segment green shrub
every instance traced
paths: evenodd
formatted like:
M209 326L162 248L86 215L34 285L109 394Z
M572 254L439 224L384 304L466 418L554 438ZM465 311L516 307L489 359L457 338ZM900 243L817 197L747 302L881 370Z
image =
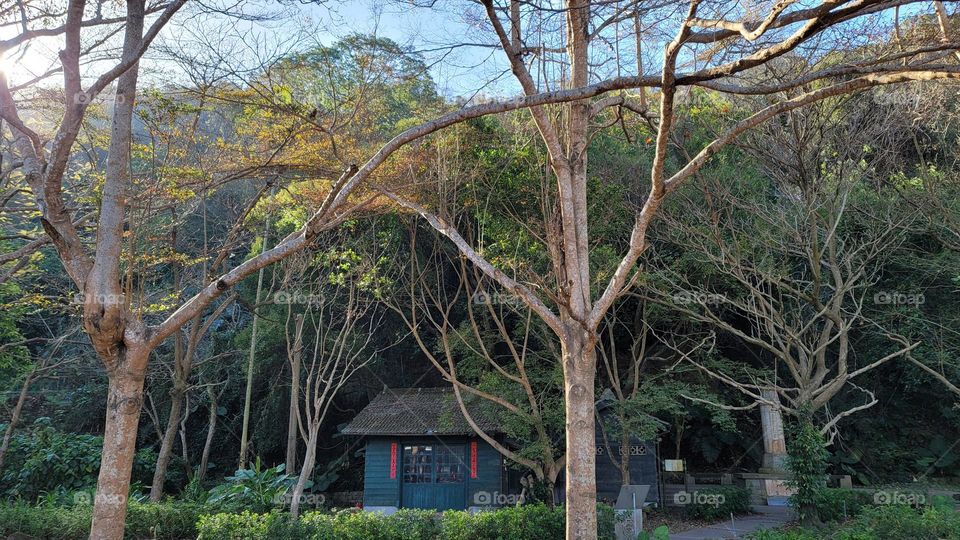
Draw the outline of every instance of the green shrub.
M253 468L236 470L234 476L226 477L226 482L211 489L207 503L214 506L215 510L219 510L228 512L246 510L257 512L267 512L274 508L283 506L284 496L293 486L296 482L296 477L284 473L284 463L272 468L264 468L258 457Z
M172 539L197 538L196 525L199 518L206 510L202 505L180 502L171 502L156 504L131 503L128 506L125 533L128 538Z
M873 504L873 496L867 492L849 489L826 489L822 491L821 502L818 508L820 519L825 522L842 521L859 515L863 509Z
M80 505L72 507L52 507L30 506L23 504L0 505L0 537L6 537L17 533L37 538L84 539L88 537L92 511L92 507L88 505ZM195 538L197 534L196 524L203 509L199 505L180 503L146 504L131 503L128 508L125 531L125 537L132 539L166 539L173 540L189 538Z
M266 514L257 514L246 511L236 514L227 514L201 515L197 524L198 540L209 540L262 539L268 538L267 534L273 522L280 516L276 513Z
M802 529L768 529L751 533L748 537L752 540L817 540L821 537L808 530Z
M473 514L463 511L449 511L439 514L433 511L404 509L391 516L351 509L335 513L307 512L296 522L280 512L259 515L246 512L239 514L219 514L201 517L197 527L200 540L279 540L298 539L321 540L503 540L517 538L533 540L550 540L563 537L565 521L563 507L551 508L541 505L530 505L521 507L510 507ZM609 540L614 539L615 511L608 506L598 505L598 539Z
M38 418L29 429L16 432L11 440L5 465L0 478L0 493L9 497L34 501L43 494L70 492L91 488L96 485L102 450L102 437L84 434L65 433L57 430L51 426L48 418ZM134 483L149 481L157 456L151 449L141 449L135 456L133 475Z
M787 466L792 474L786 484L795 490L789 501L798 512L801 522L808 524L816 522L819 516L819 509L823 501L824 493L827 488L826 484L827 460L829 453L826 449L824 440L818 429L812 423L809 408L805 408L801 410L801 421L791 425L792 436L790 441Z
M750 509L750 499L748 490L744 488L735 486L718 486L698 490L695 494L691 494L692 499L690 504L686 506L686 512L689 517L709 521L714 521L729 518L731 514L738 515L749 513Z
M443 518L443 540L492 540L504 538L519 538L542 539L563 538L565 523L563 509L559 507L552 508L542 505L530 505L518 507L508 507L471 515L466 512L445 512Z
M903 505L888 505L884 506L864 507L860 516L838 529L834 525L823 529L807 528L795 528L761 531L752 534L750 538L754 540L816 540L822 538L837 540L960 540L960 515L951 508L947 509L928 507L921 510Z
M851 532L861 532L868 533L878 540L897 540L909 538L915 540L953 540L960 539L960 515L951 510L947 512L934 508L925 508L921 511L908 506L890 505L865 509Z
M89 527L92 514L92 507L60 508L38 507L19 503L8 505L0 505L0 537L4 538L18 533L32 537L45 538L58 538L66 540L87 538L89 534Z

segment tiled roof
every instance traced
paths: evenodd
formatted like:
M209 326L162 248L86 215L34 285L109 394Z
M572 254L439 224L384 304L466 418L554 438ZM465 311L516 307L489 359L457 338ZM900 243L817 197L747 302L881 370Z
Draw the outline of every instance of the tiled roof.
M471 435L475 433L461 412L451 387L444 388L410 388L386 389L369 403L341 432L350 435ZM469 393L461 392L466 402L471 416L477 425L489 434L503 432L499 423L491 419L491 415L485 413L479 399L471 399Z

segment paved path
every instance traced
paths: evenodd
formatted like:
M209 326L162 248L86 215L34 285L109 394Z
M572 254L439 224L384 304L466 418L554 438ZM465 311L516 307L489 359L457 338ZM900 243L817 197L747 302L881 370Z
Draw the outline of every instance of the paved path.
M729 520L706 527L670 534L671 540L723 540L740 538L748 533L763 529L778 527L794 519L794 514L792 509L788 507L755 506L751 508L756 514L745 516L735 517L733 521Z

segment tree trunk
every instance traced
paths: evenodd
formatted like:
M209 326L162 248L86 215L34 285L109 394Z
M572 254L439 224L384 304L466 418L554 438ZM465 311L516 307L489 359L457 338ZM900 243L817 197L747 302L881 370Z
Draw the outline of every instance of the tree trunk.
M620 424L621 436L619 452L621 479L623 485L630 485L631 481L630 458L631 458L630 449L630 434L626 428L625 413L621 407L620 416Z
M190 411L189 406L189 401L185 395L184 399L183 414L181 418L179 429L181 448L181 459L184 469L185 475L188 481L192 479L193 473L188 453L189 449L187 435L187 419L188 421Z
M286 472L293 475L296 470L298 435L299 399L300 367L303 347L302 338L304 319L303 314L298 314L295 321L295 333L293 349L291 356L291 382L286 453Z
M215 432L218 417L217 413L218 403L218 397L212 386L208 386L208 394L210 402L207 433L205 443L203 449L198 471L198 482L202 482L205 476L208 467L209 459Z
M183 401L183 391L175 388L171 393L171 402L168 421L165 428L157 460L150 493L150 502L159 502L162 498L166 473L171 459L173 448L179 425Z
M597 529L595 467L596 452L595 435L595 414L594 393L596 358L593 341L589 339L582 328L572 328L562 343L563 364L565 383L566 451L565 485L566 501L566 540L587 540L596 538Z
M8 449L15 428L19 421L20 416L28 394L28 390L36 371L34 368L25 378L16 404L12 412L11 419L8 425L1 444L0 445L0 471L2 471L6 453Z
M108 394L103 448L90 533L90 540L118 540L123 539L126 507L136 446L139 419L143 401L143 388L149 351L145 348L140 350L126 349L117 369L108 372Z
M314 466L319 425L315 426L311 426L303 465L300 472L298 479L292 494L290 512L292 517L296 520L299 516L300 506L300 502L306 483L312 475Z
M241 441L238 462L238 469L246 469L248 456L250 411L252 398L253 380L258 329L258 312L264 277L264 267L258 271L258 275L253 312L250 348L247 369L247 375L242 423ZM268 214L264 227L263 241L261 255L267 251L271 218L273 214ZM276 186L271 193L276 193Z

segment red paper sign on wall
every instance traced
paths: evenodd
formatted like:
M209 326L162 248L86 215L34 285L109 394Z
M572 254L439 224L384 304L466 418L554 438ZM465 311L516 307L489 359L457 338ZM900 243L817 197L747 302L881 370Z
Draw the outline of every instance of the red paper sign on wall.
M470 448L470 475L471 479L478 479L478 445L477 441L471 441Z
M396 442L391 443L390 454L390 479L396 479L397 473L397 452L398 446Z

